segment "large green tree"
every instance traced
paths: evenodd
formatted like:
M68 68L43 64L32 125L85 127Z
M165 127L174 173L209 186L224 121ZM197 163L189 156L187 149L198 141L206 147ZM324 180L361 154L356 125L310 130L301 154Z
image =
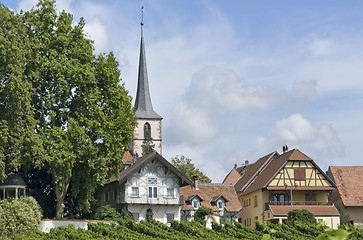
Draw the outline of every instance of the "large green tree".
M92 40L85 38L83 18L77 24L73 24L73 16L65 12L57 13L54 0L40 0L36 8L17 16L25 26L26 37L31 44L30 57L25 61L26 69L25 76L31 92L31 101L26 101L32 108L35 127L31 129L41 140L41 148L46 151L42 156L42 166L51 176L57 202L56 207L56 215L58 219L64 216L64 200L69 190L71 190L73 200L79 209L86 211L88 210L96 188L101 184L112 174L116 173L120 167L123 154L128 148L133 135L133 130L136 124L131 104L131 99L123 84L120 84L120 74L117 61L112 53L95 56Z
M27 36L27 30L21 19L6 7L0 4L0 182L6 178L6 173L16 171L21 166L29 165L31 162L39 164L44 154L39 135L35 134L35 129L36 121L34 117L31 99L34 93L30 79L28 62L32 55L32 43Z
M172 160L172 164L179 170L184 173L187 177L191 179L196 175L199 177L199 182L202 183L210 183L211 181L211 179L205 175L197 168L195 166L190 158L186 158L186 157L182 155L180 156L181 157L177 156L171 159Z

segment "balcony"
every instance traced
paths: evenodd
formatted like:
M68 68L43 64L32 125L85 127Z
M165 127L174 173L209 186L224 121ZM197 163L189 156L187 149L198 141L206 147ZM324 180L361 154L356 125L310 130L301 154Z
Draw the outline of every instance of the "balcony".
M181 203L179 196L161 195L160 194L156 197L151 197L150 198L148 194L141 194L137 195L121 195L121 199L125 200L121 201L122 203L133 204L146 204L165 205L180 205Z
M290 206L293 205L293 206L302 205L309 206L313 205L318 206L328 206L332 205L332 202L328 201L291 201L293 202L287 201L270 201L265 203L265 210L269 210L269 206L272 205Z

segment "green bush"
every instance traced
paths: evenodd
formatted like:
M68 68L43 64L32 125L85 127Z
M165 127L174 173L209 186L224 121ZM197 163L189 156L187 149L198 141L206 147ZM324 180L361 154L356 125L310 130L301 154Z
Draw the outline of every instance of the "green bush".
M209 208L205 207L201 207L195 212L194 216L194 220L199 221L203 221L205 220L205 216L210 215L214 214L213 213L213 210Z
M316 220L314 214L305 209L297 210L299 209L295 209L288 212L287 221L287 223L292 224L298 221L304 224L316 224Z
M149 222L153 222L153 214L152 209L148 208L150 209L147 209L146 214L146 221Z
M112 220L116 221L121 218L121 214L120 213L116 211L116 209L111 207L108 205L101 207L100 212L98 219L101 220Z
M40 207L36 200L32 197L23 197L19 199L8 199L0 201L0 237L12 237L16 235L23 235L28 234L35 230L39 228L42 216L42 212Z
M116 208L116 209L111 207L108 205L100 207L100 211L99 216L98 215L97 219L102 220L113 220L118 222L123 221L129 220L133 220L133 215L127 210L127 206L125 205L121 205Z

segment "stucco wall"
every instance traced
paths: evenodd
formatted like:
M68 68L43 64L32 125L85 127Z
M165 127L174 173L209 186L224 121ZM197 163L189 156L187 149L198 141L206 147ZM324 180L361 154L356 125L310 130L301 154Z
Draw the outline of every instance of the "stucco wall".
M319 223L321 221L325 223L325 225L331 227L329 228L337 229L340 223L340 217L323 217L317 216L315 217Z
M347 207L346 209L342 210L351 217L350 218L355 226L363 225L363 206L359 207L360 206L356 207Z
M266 196L263 196L262 190L258 190L254 192L253 192L242 197L240 200L242 207L242 209L238 215L238 216L243 224L245 224L250 227L254 227L255 225L256 220L262 222L262 216L264 208L264 203ZM257 206L255 203L255 197L257 197Z
M72 225L76 228L81 228L87 230L88 230L88 223L91 222L98 223L96 222L111 223L115 223L112 221L104 221L84 220L57 220L43 219L41 222L39 229L40 231L48 233L50 232L50 229L59 227L64 226Z
M148 208L152 209L154 219L162 223L167 223L167 214L174 214L174 220L176 220L180 221L180 206L178 205L164 206L166 205L128 205L128 211L134 214L134 213L139 214L139 221L144 220L146 220L146 212Z

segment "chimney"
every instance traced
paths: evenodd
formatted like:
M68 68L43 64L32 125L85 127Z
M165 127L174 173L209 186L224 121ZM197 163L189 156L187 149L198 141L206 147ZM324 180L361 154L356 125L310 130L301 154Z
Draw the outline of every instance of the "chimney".
M198 190L198 179L199 179L198 175L194 175L193 177L194 185L195 189Z
M245 165L248 165L249 163L249 161L247 160L245 160Z
M237 168L237 164L235 162L234 166L235 170Z
M288 151L288 147L289 146L285 145L283 147L283 153L287 152Z

